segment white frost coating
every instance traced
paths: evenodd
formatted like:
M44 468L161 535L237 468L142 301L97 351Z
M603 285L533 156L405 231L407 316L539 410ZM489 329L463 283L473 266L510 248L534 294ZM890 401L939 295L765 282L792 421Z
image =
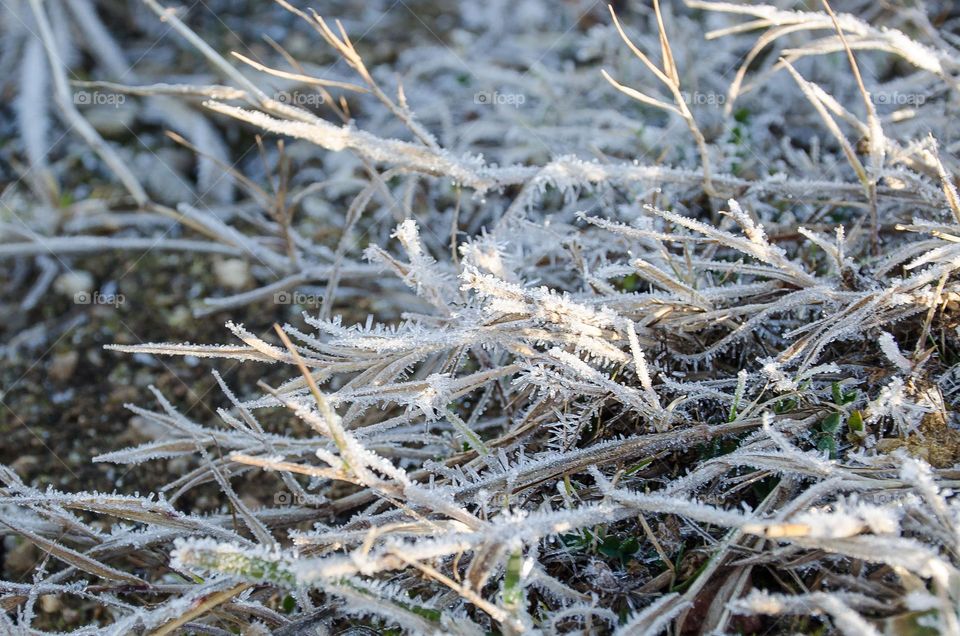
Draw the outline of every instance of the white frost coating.
M198 306L198 312L243 308L288 320L277 332L228 322L223 345L163 343L113 346L108 361L126 352L246 361L242 396L216 378L229 403L208 412L154 392L155 405L130 406L144 442L96 457L102 462L168 467L166 497L38 490L0 466L0 531L39 544L48 571L0 584L0 595L28 600L1 620L12 629L36 631L31 608L48 593L107 608L114 634L174 629L274 631L320 617L327 627L356 621L418 633L687 632L706 601L718 633L736 630L730 612L819 615L835 630L864 635L904 609L926 612L937 633L958 634L960 517L950 471L887 448L925 421L950 426L957 399L947 369L960 345L954 323L960 304L960 206L950 176L960 173L946 107L957 92L955 37L917 9L873 12L874 26L849 14L836 16L865 81L866 107L829 14L690 0L705 11L622 11L615 20L602 4L516 0L449 3L443 42L413 38L398 49L381 37L365 62L348 39L408 32L412 12L388 11L389 0L354 3L339 23L305 14L318 42L347 62L324 69L281 61L280 68L241 73L155 0L144 0L165 22L137 24L177 30L231 86L108 86L147 98L193 95L210 100L204 112L183 103L165 113L189 112L194 138L216 141L203 127L247 124L266 134L267 173L240 160L245 186L230 207L144 205L124 212L122 197L71 203L67 221L14 186L2 195L17 223L4 224L0 259L154 248L232 259L225 295ZM1 62L27 58L27 77L43 62L61 79L74 44L102 59L123 56L120 46L94 47L84 34L102 30L91 0L75 0L84 21L76 30L58 14L68 3L29 1L4 7ZM640 66L682 92L661 119L600 83L600 69L629 82ZM766 594L723 581L730 566L787 563L791 580ZM11 361L54 344L44 324L3 345L0 356ZM49 17L62 57L39 52L20 7ZM38 309L68 260L42 258L30 297ZM334 100L309 111L277 98L274 83L292 96L322 85ZM686 556L708 555L692 577L677 571L677 592L646 598ZM779 60L815 56L818 85L793 83ZM20 125L28 160L36 162L45 117ZM65 332L107 308L75 307L55 321ZM45 84L39 74L20 96L20 115ZM273 134L291 137L278 165ZM73 161L45 161L55 179ZM126 490L124 469L103 465ZM201 158L199 183L215 186ZM953 461L948 444L929 457ZM677 112L692 126L675 128Z
M936 407L928 402L926 396L922 394L916 397L912 397L902 378L894 376L881 390L877 398L870 402L868 408L871 418L891 418L902 432L906 433L915 430L920 424L924 416L934 411Z
M881 334L878 341L881 349L890 361L894 363L901 372L908 374L913 371L913 365L901 352L897 344L892 335L884 330Z

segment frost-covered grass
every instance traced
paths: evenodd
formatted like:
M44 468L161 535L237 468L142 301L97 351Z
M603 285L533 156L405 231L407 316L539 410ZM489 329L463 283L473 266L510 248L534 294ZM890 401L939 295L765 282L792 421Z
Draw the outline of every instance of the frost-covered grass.
M79 37L105 69L123 51L87 1L64 6L30 1L37 40L22 35L28 63L49 82L63 120L91 146L141 213L176 221L175 231L156 232L132 219L106 239L84 227L47 237L4 229L3 258L143 248L229 256L249 262L255 285L208 301L201 314L314 295L321 301L300 320L263 335L229 321L222 344L160 343L109 346L114 352L204 358L229 404L214 420L186 416L158 390L155 408L130 406L155 432L149 443L92 458L126 466L188 456L191 468L149 496L36 489L3 468L3 527L49 554L30 582L2 581L5 629L31 632L40 596L72 597L104 607L102 615L79 633L304 633L367 628L404 633L756 633L803 632L960 634L960 508L954 496L960 452L955 406L960 358L960 199L955 188L960 19L854 0L818 11L702 1L615 9L529 0L451 3L437 41L411 43L386 64L366 66L364 33L391 4L374 2L344 24L285 4L341 62L328 67L300 62L276 41L273 60L221 54L155 0L143 0L216 74L218 83L135 82L105 73L102 81L70 84L63 48ZM141 100L201 155L197 179L205 202L162 203L69 98L79 88ZM233 166L220 130L262 131L265 172L251 175ZM283 380L238 395L216 370L223 360L284 368ZM22 121L23 154L39 170L48 169L39 141L51 131ZM214 484L223 499L218 512L180 506L187 493ZM274 501L255 501L243 491L253 482L269 485ZM428 2L403 8L431 20Z

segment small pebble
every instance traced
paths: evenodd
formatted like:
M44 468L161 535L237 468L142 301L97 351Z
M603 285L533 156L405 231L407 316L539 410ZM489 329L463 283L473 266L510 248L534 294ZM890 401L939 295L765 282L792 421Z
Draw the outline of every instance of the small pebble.
M170 313L168 321L171 326L177 328L183 328L189 325L193 317L189 308L183 305L179 305Z
M53 356L48 371L48 376L52 379L58 382L63 382L72 377L76 369L79 358L78 351L69 351L64 353L59 353Z
M10 468L14 470L19 476L24 477L39 465L39 460L37 456L33 455L21 455L10 464Z
M225 287L232 289L240 289L246 286L250 279L249 267L246 261L241 259L229 259L215 262L214 263L214 272L219 283Z
M94 286L94 280L92 275L88 272L81 270L76 270L61 274L54 282L53 287L55 291L74 300L77 304L89 304L92 300L92 293Z
M101 93L94 93L104 98L109 98L109 103L95 105L85 110L84 117L102 136L114 138L130 135L131 131L138 108L134 103L123 95L109 95Z
M27 541L23 541L11 548L7 548L7 552L5 562L5 569L8 574L20 577L32 571L39 561L39 553L33 544Z
M45 613L51 614L60 612L62 609L62 604L60 600L56 595L47 594L42 596L39 598L41 610Z

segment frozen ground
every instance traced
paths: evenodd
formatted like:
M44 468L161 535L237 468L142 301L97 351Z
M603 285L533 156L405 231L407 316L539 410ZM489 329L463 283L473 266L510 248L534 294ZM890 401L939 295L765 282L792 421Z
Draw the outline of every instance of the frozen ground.
M286 634L313 633L731 633L960 634L959 434L955 410L960 378L960 201L956 189L960 14L952 2L723 3L546 1L197 2L169 8L153 0L6 0L0 4L0 461L1 633Z

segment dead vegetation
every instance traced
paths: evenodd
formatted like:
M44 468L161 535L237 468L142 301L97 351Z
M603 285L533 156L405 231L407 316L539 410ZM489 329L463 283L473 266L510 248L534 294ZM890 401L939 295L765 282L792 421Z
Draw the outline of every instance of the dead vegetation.
M386 53L375 19L398 20L386 3L369 3L348 23L280 2L327 50L327 67L290 33L257 50L226 55L173 9L143 1L210 77L169 78L126 73L123 49L92 4L29 1L5 8L9 47L23 53L17 105L24 180L5 190L2 259L35 267L21 304L29 310L60 287L103 305L118 292L94 288L69 265L86 252L166 250L192 263L214 258L221 293L193 305L195 317L301 304L311 309L267 332L228 321L223 345L182 341L114 343L106 349L150 361L183 358L211 370L223 408L189 415L154 388L155 407L129 406L151 434L144 442L91 458L128 468L180 459L182 469L150 495L87 491L82 483L43 490L2 469L3 528L48 555L27 581L0 581L7 629L36 633L44 601L98 607L76 633L318 633L365 629L414 633L923 633L960 634L960 536L956 489L960 217L952 111L957 102L960 16L858 2L802 12L764 5L693 1L625 10L529 0L457 4L438 33L418 16L444 23L418 2L402 7L436 38ZM152 173L91 123L76 96L136 105L135 115L173 133L157 139L195 154L194 178L180 200L150 182ZM70 168L54 164L42 141L63 129L97 154L115 189L69 206L55 205ZM223 361L265 371L257 385L238 391L221 375ZM94 78L72 76L78 45L96 60ZM245 134L257 163L231 156ZM211 510L194 504L198 489L217 493ZM51 209L69 217L51 222L23 211Z

